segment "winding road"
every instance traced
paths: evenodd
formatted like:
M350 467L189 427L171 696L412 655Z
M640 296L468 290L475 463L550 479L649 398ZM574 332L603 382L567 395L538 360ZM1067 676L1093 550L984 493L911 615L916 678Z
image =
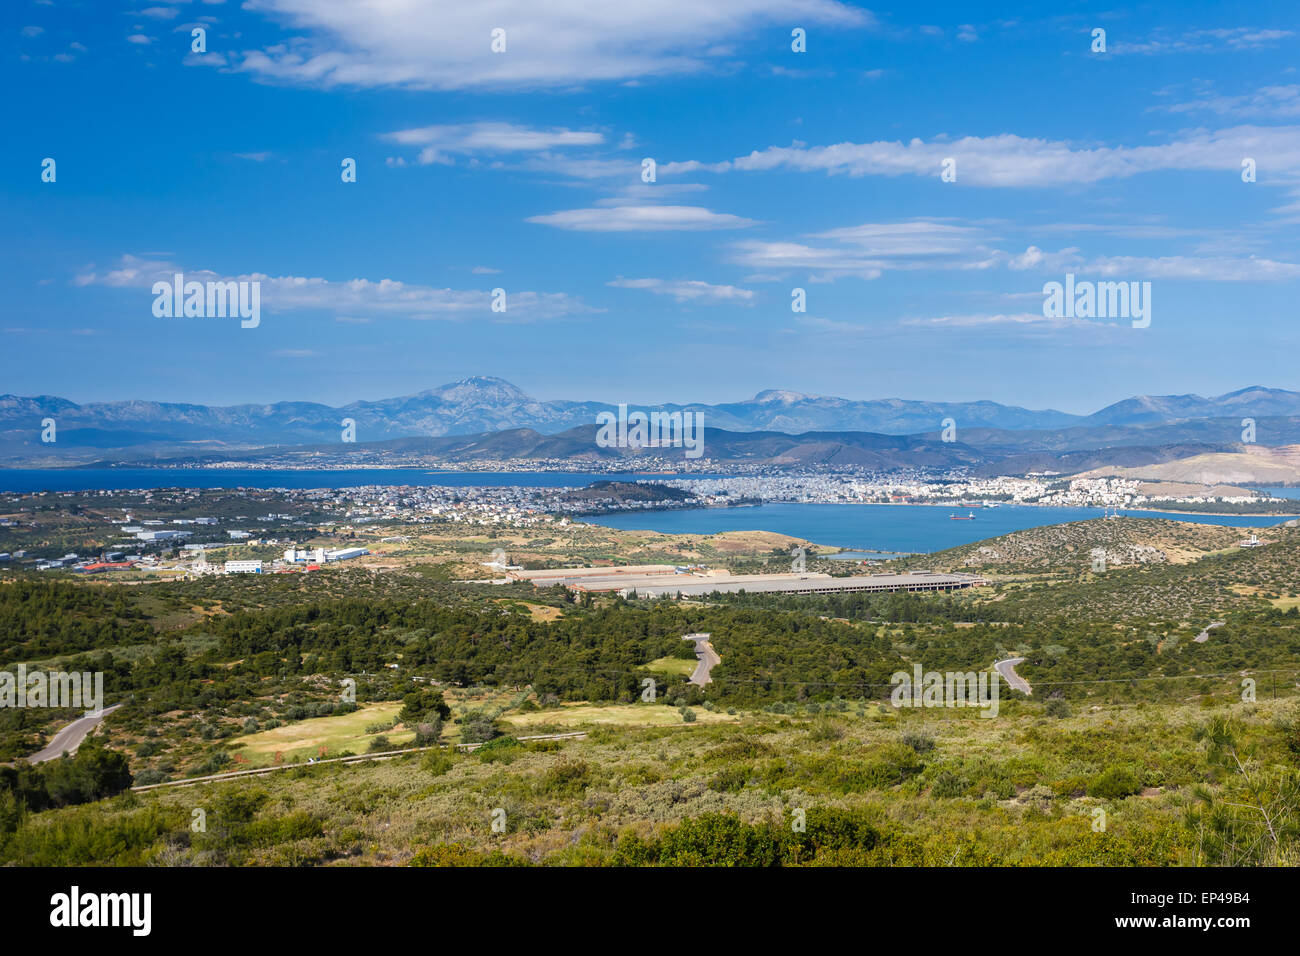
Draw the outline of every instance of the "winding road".
M710 670L722 661L710 642L711 633L692 633L684 636L683 639L694 641L698 662L696 667L688 681L702 688L711 682Z
M1032 695L1032 688L1025 679L1016 673L1014 666L1027 660L1022 657L1014 657L995 662L994 666L997 671L1013 690L1019 691L1027 695Z
M29 757L28 761L33 764L45 762L58 758L64 753L75 753L83 741L106 716L123 705L118 704L80 718L60 729L46 747Z
M1226 625L1226 621L1213 621L1193 639L1194 642L1201 643L1208 641L1210 630Z

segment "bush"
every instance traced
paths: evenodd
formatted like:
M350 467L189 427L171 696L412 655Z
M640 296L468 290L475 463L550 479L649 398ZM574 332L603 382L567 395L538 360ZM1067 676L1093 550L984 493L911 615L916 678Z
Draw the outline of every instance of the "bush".
M918 731L905 731L900 738L902 743L913 750L917 755L926 753L934 749L935 741L933 737Z
M579 796L590 786L589 767L584 761L575 759L562 759L542 773L537 785L538 792L545 796Z
M705 866L783 866L816 863L864 865L875 861L872 854L881 841L880 833L866 819L862 811L829 809L808 811L805 832L794 832L787 821L748 824L729 814L709 814L685 820L648 841L627 833L618 843L612 861L614 865Z
M708 788L720 792L738 792L744 788L750 775L750 768L743 766L738 767L729 767L716 774L708 783Z
M1061 698L1053 698L1047 701L1044 712L1048 716L1060 719L1069 717L1071 712L1067 702Z
M439 844L421 849L413 856L408 865L414 867L475 867L528 866L528 862L517 857L507 855L498 850L487 852L478 852L459 844Z
M957 772L948 769L944 769L935 774L931 788L931 796L938 798L955 798L964 795L969 787L969 782Z
M435 745L440 737L444 725L440 718L435 717L417 724L413 745L419 747Z
M481 711L472 711L466 713L461 719L461 737L463 743L485 743L495 738L499 734L493 718Z
M445 774L455 765L455 761L449 753L439 750L427 754L422 762L422 766L425 771L436 777Z
M499 762L507 764L511 763L526 750L525 745L513 737L501 736L479 747L474 753L483 763L492 763Z
M1140 792L1142 784L1136 775L1126 768L1120 767L1112 767L1090 780L1087 789L1088 795L1095 798L1117 800Z
M809 731L809 737L811 741L826 742L837 740L843 737L844 731L832 721L823 718L814 721Z

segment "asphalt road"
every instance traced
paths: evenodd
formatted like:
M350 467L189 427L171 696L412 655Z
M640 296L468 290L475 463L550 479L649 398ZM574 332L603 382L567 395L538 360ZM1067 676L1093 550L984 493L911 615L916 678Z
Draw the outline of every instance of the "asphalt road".
M1026 680L1015 672L1014 668L1016 664L1023 663L1026 659L1022 657L1016 657L995 662L995 669L1009 685L1013 689L1028 695L1032 694L1032 689Z
M1226 622L1222 621L1213 621L1193 639L1194 642L1201 643L1208 641L1209 635L1209 631L1215 628L1223 626Z
M683 639L694 641L698 662L696 667L688 681L702 688L712 681L710 674L712 667L720 663L721 659L708 639L712 635L706 634L685 635Z
M122 706L119 704L106 708L97 714L85 716L76 720L59 730L45 748L28 758L29 762L35 764L59 758L64 752L75 753L88 734L108 715Z

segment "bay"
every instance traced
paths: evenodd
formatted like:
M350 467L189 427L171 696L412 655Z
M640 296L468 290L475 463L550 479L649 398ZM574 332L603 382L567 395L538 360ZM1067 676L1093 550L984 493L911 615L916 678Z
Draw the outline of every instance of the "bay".
M775 503L750 507L664 511L605 515L587 520L609 527L679 534L709 534L724 531L760 530L786 534L824 545L875 551L933 552L1033 527L1099 518L1105 513L1099 508L1002 505L996 508L974 509L975 520L951 521L950 514L971 515L970 509L925 505ZM1287 516L1204 515L1133 510L1121 512L1123 516L1156 518L1238 527L1267 527L1289 520Z

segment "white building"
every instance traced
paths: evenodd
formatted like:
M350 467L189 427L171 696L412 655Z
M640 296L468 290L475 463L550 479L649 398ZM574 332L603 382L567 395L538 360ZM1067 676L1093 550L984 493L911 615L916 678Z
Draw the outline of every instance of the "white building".
M326 561L337 561L346 560L370 554L368 549L356 547L351 548L338 549L325 552L324 556Z
M284 551L284 562L289 563L304 563L308 562L320 564L326 561L326 553L324 548L319 547L311 550L290 548Z
M228 574L233 573L262 573L262 568L263 562L260 560L227 560L224 564L224 572Z
M134 536L139 540L149 542L184 538L189 536L190 532L166 530L167 531L141 531Z

